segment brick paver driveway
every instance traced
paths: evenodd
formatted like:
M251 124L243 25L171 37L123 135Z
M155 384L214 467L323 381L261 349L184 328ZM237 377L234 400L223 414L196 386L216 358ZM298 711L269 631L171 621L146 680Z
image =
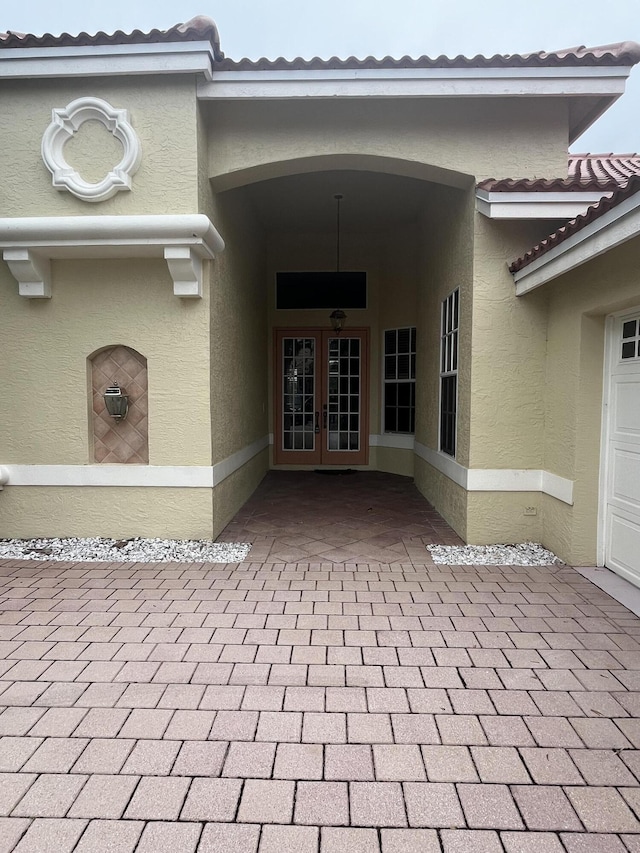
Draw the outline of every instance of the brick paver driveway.
M441 567L412 545L410 559L385 563L352 561L248 562L238 565L67 564L0 561L0 824L0 851L155 853L288 853L601 853L640 852L640 620L569 568ZM390 525L378 504L372 524Z

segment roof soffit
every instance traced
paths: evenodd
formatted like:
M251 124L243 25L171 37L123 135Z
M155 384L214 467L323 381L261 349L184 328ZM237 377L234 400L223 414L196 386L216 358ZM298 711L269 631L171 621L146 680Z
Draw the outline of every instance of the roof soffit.
M640 176L630 178L627 184L595 205L590 206L584 214L577 217L556 231L508 266L514 278L517 295L523 295L615 247L640 235Z

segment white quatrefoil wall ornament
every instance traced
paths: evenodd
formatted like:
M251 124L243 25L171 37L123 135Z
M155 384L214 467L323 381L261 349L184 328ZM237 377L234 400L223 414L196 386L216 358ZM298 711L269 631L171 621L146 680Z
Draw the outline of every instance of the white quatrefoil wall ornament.
M60 190L67 190L80 199L90 202L99 202L110 198L118 192L131 190L131 179L139 167L142 153L139 139L129 121L127 109L115 109L106 101L93 97L82 97L71 102L64 108L55 108L52 112L52 121L45 131L42 141L42 156L45 164L51 173L54 187ZM121 161L100 182L92 183L84 180L77 171L65 160L64 147L84 123L91 120L98 121L104 125L122 145L124 153Z

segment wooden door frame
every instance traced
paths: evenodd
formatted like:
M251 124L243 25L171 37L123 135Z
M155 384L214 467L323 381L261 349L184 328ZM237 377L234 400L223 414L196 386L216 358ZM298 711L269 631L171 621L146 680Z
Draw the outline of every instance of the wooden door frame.
M316 357L324 360L324 336L341 338L331 327L314 326L310 327L296 325L291 327L283 326L273 327L273 355L272 359L273 377L273 420L274 426L273 459L274 465L290 465L322 467L365 466L369 464L370 449L369 438L369 429L371 394L369 368L370 342L370 327L360 326L343 330L345 338L356 334L360 336L362 349L361 356L361 398L366 397L365 405L361 405L361 439L364 447L361 452L365 461L353 462L336 460L329 463L322 461L322 445L320 453L321 462L281 461L281 456L284 451L280 450L281 430L282 426L279 389L281 378L279 374L278 343L279 336L290 336L303 337L307 335L319 336L320 350ZM322 404L325 392L319 384L326 379L324 365L321 370L316 372L317 399L322 423ZM341 451L331 451L332 454L340 455ZM351 454L359 451L342 451ZM321 425L321 436L324 431Z

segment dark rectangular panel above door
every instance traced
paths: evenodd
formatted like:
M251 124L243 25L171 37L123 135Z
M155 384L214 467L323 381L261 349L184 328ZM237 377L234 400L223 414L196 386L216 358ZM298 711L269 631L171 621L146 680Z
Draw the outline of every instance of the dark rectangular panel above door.
M343 272L304 271L300 272L276 272L276 309L282 309L363 309L367 307L367 287L366 272Z

